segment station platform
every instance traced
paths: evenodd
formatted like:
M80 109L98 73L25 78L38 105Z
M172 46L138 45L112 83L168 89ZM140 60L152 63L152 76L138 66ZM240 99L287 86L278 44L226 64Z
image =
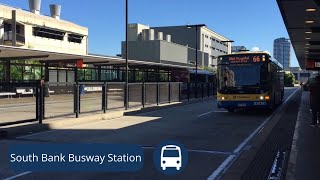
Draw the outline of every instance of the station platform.
M312 120L312 114L310 110L309 92L305 91L302 94L300 107L295 128L295 130L287 168L286 179L291 180L291 179L300 180L306 179L311 180L316 180L320 179L320 173L319 169L320 165L320 126L311 127L310 125Z

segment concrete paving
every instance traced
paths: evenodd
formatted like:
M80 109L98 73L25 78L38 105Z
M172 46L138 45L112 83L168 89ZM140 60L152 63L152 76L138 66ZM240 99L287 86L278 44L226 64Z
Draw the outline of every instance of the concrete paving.
M301 103L298 115L298 117L291 149L287 172L286 175L286 179L305 180L303 179L314 180L319 180L320 178L319 170L320 164L320 154L319 156L320 149L320 145L319 141L320 135L320 126L312 127L310 125L312 121L312 114L310 110L309 92L303 92Z
M1 149L0 160L0 178L29 179L116 179L205 179L212 175L213 173L229 155L234 153L244 141L272 112L266 111L252 111L229 113L224 110L216 109L216 101L207 101L198 103L167 109L146 113L134 116L127 116L111 120L98 122L74 127L39 133L0 142ZM6 154L8 146L15 143L123 143L138 144L145 147L145 164L143 170L136 173L44 173L22 172L22 174L13 171L8 167ZM180 174L176 176L167 176L163 175L154 168L152 161L153 148L162 141L171 139L176 140L185 145L189 152L189 161L186 169ZM286 89L285 97L288 97L296 88Z

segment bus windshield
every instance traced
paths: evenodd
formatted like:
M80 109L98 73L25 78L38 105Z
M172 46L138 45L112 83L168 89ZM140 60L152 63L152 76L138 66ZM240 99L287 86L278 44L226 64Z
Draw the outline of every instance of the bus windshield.
M246 64L237 64L219 65L219 88L237 87L254 86L260 86L263 84L265 77L266 73L265 72L265 64L263 63L248 63Z
M179 151L177 150L164 150L163 153L163 157L179 157Z

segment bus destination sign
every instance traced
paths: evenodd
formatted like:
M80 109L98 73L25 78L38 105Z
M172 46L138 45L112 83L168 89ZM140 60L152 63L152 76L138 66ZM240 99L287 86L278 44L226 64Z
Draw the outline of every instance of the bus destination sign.
M227 59L225 59L231 63L259 63L265 61L265 57L262 55L239 55L235 56L227 56Z

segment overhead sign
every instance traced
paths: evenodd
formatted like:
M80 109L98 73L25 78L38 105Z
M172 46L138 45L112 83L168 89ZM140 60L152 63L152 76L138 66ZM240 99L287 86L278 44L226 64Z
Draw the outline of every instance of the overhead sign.
M306 60L305 65L306 63L306 70L320 70L320 62L318 62L314 60Z

